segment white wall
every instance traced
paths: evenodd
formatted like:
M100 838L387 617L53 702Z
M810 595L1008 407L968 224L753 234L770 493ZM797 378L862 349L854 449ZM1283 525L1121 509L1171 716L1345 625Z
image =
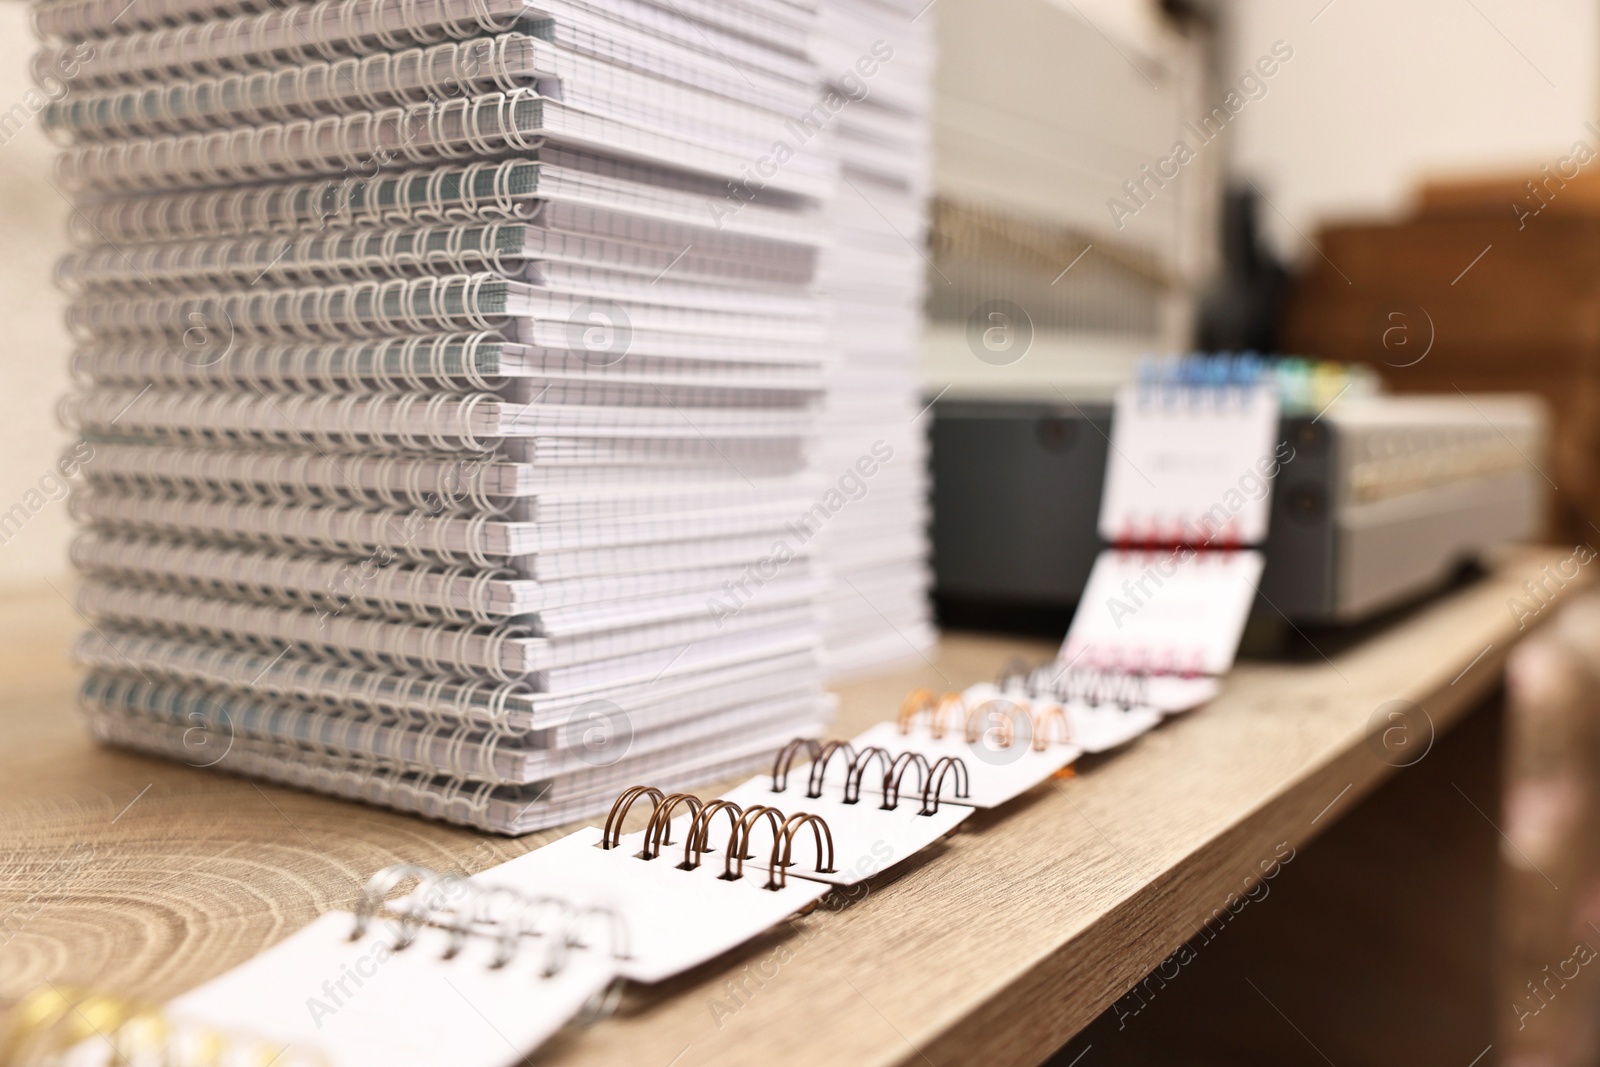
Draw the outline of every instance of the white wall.
M1583 124L1597 115L1597 71L1600 67L1600 3L1590 0L1280 0L1231 0L1222 77L1241 70L1281 38L1295 49L1295 59L1274 79L1269 96L1245 108L1230 135L1233 172L1255 180L1279 212L1264 212L1274 243L1293 259L1316 254L1294 228L1313 238L1318 219L1401 213L1421 178L1452 172L1535 173L1540 164L1561 158L1576 138L1588 137Z
M16 534L0 545L0 588L39 584L47 577L64 590L69 525L66 502L38 496L40 478L50 473L70 438L56 423L56 403L68 387L67 361L71 347L62 323L63 296L52 285L53 264L66 248L67 201L48 184L54 148L33 120L10 137L10 128L0 128L0 514L19 504L42 503ZM0 3L0 112L9 111L32 87L27 65L35 46L24 3Z

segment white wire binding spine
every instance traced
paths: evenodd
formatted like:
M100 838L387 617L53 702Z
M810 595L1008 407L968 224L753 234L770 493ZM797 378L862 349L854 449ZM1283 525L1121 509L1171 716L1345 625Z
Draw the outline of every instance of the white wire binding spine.
M752 203L720 226L710 208L718 199L706 180L668 181L659 169L637 169L624 162L607 162L602 173L586 155L550 146L537 150L538 160L481 160L463 167L448 164L389 173L381 169L324 179L108 198L82 204L72 216L72 236L80 243L142 243L243 234L291 233L312 229L543 217L549 228L637 243L675 245L674 254L692 239L698 255L735 256L758 263L778 261L791 267L814 258L823 236L812 217L789 209Z
M99 244L66 254L57 264L56 279L63 289L76 293L139 294L200 286L221 288L321 284L340 279L413 277L422 273L495 273L508 278L524 277L534 262L586 268L601 260L605 270L635 275L641 284L671 267L676 274L781 286L804 284L799 272L730 255L694 256L682 251L563 232L525 222L490 221L436 226L304 231L278 235L249 235L143 244Z
M310 446L329 453L376 438L389 450L488 453L498 448L503 401L494 393L403 392L395 393L332 392L265 394L217 390L149 389L141 394L129 388L110 387L66 395L57 409L62 423L87 434L163 435L181 442L230 444L251 443Z
M497 373L506 341L495 331L479 331L466 333L422 334L366 340L348 339L315 343L237 342L224 359L198 358L180 342L118 343L92 342L73 354L72 371L81 382L144 385L241 384L269 389L315 393L332 387L398 391L494 392L508 380Z
M368 666L376 670L418 671L431 676L477 677L486 674L498 683L525 682L524 659L508 645L531 636L529 627L509 622L496 625L410 624L352 614L321 615L271 604L234 601L90 580L79 589L78 606L88 615L164 633L206 639L223 639L275 654L286 644L317 649L324 656L347 664Z
M75 39L105 35L123 19L114 0L46 0L34 6L32 14L35 31L39 36ZM148 8L140 12L127 12L126 27L131 28L153 28L211 17L229 17L257 12L271 5L264 0L204 0L203 4L191 0L149 0Z
M1124 662L1105 662L1098 660L1093 664L1067 665L1051 660L1033 669L1021 661L1007 665L996 678L996 685L1001 691L1020 690L1027 696L1095 707L1114 706L1126 709L1146 704L1151 662L1134 660Z
M87 709L99 712L118 709L226 739L240 736L312 746L324 757L340 760L360 757L422 771L444 772L482 782L519 785L522 777L515 772L516 753L501 750L522 740L517 734L459 723L407 719L254 696L244 692L151 681L130 673L91 671L80 686L80 700Z
M543 144L542 97L530 88L477 96L277 123L153 137L93 142L61 151L56 163L57 177L65 187L82 190L165 189L185 185L211 186L357 172L401 158L416 165L447 159L531 151Z
M513 497L513 468L492 455L413 455L401 453L325 453L312 449L195 447L126 441L99 441L93 465L85 470L89 485L132 496L158 488L164 491L213 492L261 504L295 501L364 508L417 509L440 515L473 512L503 513Z
M459 875L441 874L421 865L406 863L383 868L371 877L363 889L350 938L357 941L383 913L386 900L403 885L413 880L417 883L401 907L390 909L396 920L394 950L407 948L425 924L445 929L453 935L448 951L452 956L472 936L493 936L497 950L489 965L497 969L511 964L525 941L541 941L548 946L540 974L547 978L559 974L575 948L601 946L616 959L628 959L631 951L626 923L613 911L605 906L579 905L554 896L528 894L502 886L479 884ZM592 1007L615 1004L610 990L598 996Z
M357 281L323 286L204 291L190 294L75 300L66 309L67 326L81 337L177 337L192 347L191 361L210 362L224 358L225 351L211 353L217 339L232 341L240 337L316 340L352 335L364 337L404 334L427 334L458 330L493 331L508 325L515 301L525 300L533 288L487 273Z
M247 739L235 743L217 769L278 782L319 793L368 802L483 830L505 832L490 816L491 804L501 796L523 808L539 799L494 783L413 771L402 766L358 757L338 761L319 758L307 750L293 746L267 744L255 745ZM120 715L91 716L90 728L101 740L124 747L182 758L190 755L178 737L165 738L151 735L146 727ZM592 802L569 809L575 818L602 805Z
M509 720L513 714L531 715L532 689L520 682L499 682L485 678L462 679L372 670L302 654L286 655L284 649L272 654L226 643L179 640L139 631L112 629L106 633L85 632L73 648L76 662L107 671L135 671L145 675L158 675L197 685L258 690L278 698L300 699L322 706L390 715L446 725L474 722L483 728L510 731Z
M120 5L116 0L43 0L34 8L34 25L39 35L70 41L105 37L132 30L153 30L179 27L186 23L254 15L278 6L263 0L149 0L132 8ZM702 0L685 0L679 5L689 17L713 27L760 41L772 47L792 52L794 41L808 25L799 11L790 11L786 17L776 17L770 7L760 11L747 7L731 7Z
M712 54L748 69L749 92L757 95L756 81L765 83L767 92L806 91L816 76L792 30L766 34L766 41L751 38L753 26L728 27L728 6L690 3L702 16L691 20L677 5L669 10L637 0L614 0L600 11L633 25L621 31L597 32L592 5L549 0L539 8L529 8L523 0L321 0L317 3L232 18L134 32L98 40L95 64L80 76L90 85L126 84L225 73L255 63L308 63L510 31L522 24L537 24L551 36L605 58L658 67L680 62L684 53ZM43 48L33 60L36 77L60 66L71 44Z
M364 558L295 554L222 544L135 535L121 536L90 532L75 537L68 551L74 565L85 572L124 581L150 582L209 595L229 596L317 610L330 609L404 620L421 616L454 622L495 623L516 614L511 585L515 573L505 568L448 567L370 556Z
M255 69L164 84L77 92L46 106L40 121L48 133L81 141L177 134L224 124L288 122L344 112L355 106L372 110L448 99L487 89L512 91L528 87L542 73L535 68L536 38L514 33L399 51L267 69Z
M133 84L175 77L190 78L222 74L263 62L303 64L329 60L508 31L530 15L522 0L320 0L314 3L227 18L137 31L97 41L95 61L81 77L89 85ZM42 48L34 60L35 77L59 65L59 56L69 45Z
M292 234L309 227L387 226L492 219L533 219L542 205L537 198L542 164L521 159L439 166L317 180L119 198L84 205L72 216L72 235L81 244L165 241L237 234Z
M120 531L217 538L240 543L264 543L284 551L305 548L336 552L363 551L404 556L418 562L470 563L485 568L501 565L495 558L511 554L510 524L496 522L493 514L483 513L465 517L428 515L417 509L407 513L340 508L286 500L264 504L223 494L181 493L127 496L104 492L71 494L69 506L77 520Z
M56 266L56 280L63 288L81 293L128 294L207 285L224 289L237 286L326 284L329 279L388 279L414 277L421 273L468 274L490 272L509 279L521 276L536 257L526 250L535 236L526 223L491 223L402 229L366 229L304 232L294 235L253 236L118 247L103 245L67 254Z
M522 32L336 61L253 70L216 77L95 90L84 88L47 104L39 119L44 130L62 144L178 134L234 125L256 125L438 101L493 91L536 87L578 111L693 139L737 143L757 139L792 108L743 101L735 88L704 77L704 71L672 63L645 73L588 57Z

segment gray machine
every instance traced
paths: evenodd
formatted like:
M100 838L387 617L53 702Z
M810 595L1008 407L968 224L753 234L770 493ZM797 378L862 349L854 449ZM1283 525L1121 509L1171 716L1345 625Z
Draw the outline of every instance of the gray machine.
M1533 538L1540 532L1546 483L1538 468L1546 446L1547 414L1539 399L1520 395L1373 397L1333 404L1324 414L1285 415L1280 434L1295 450L1275 481L1260 609L1306 625L1354 623L1435 590L1495 545ZM947 617L985 612L1064 612L1076 602L1102 543L1095 528L1112 424L1109 404L944 400L936 404L932 440L936 594Z

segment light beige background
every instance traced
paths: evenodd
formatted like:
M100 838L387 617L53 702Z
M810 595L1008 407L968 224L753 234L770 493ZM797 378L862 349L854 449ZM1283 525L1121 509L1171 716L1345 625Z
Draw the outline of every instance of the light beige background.
M11 127L0 128L0 225L0 514L10 509L51 470L70 439L56 420L56 402L67 389L70 345L61 321L64 298L52 283L53 264L67 247L68 204L49 182L53 147L34 120L7 139ZM0 547L0 592L19 586L37 586L47 577L64 589L69 521L65 500L48 502L18 533ZM25 3L0 3L0 114L10 110L32 86L27 63L35 48Z

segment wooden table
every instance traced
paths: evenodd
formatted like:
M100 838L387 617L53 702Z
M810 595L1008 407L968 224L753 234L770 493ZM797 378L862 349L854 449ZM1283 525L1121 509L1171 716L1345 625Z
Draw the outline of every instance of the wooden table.
M538 1054L540 1064L891 1064L1038 1063L1143 977L1287 847L1304 844L1403 764L1497 684L1504 656L1523 634L1507 604L1538 571L1569 552L1542 548L1508 554L1488 577L1412 612L1350 648L1289 663L1245 662L1228 679L1222 696L1197 714L1171 721L1118 754L1082 760L1077 778L1053 781L998 813L980 813L955 837L874 881L860 900L816 912L685 977L631 994L617 1018L561 1035ZM64 642L80 622L55 591L0 605L0 1005L50 980L163 999L225 970L328 909L350 906L367 874L400 859L474 872L549 840L551 833L513 841L96 747L77 724ZM1011 656L1046 657L1050 644L948 634L931 663L842 689L841 735L892 715L909 687L955 688L989 676ZM1414 701L1427 715L1399 734L1386 715L1392 701Z

